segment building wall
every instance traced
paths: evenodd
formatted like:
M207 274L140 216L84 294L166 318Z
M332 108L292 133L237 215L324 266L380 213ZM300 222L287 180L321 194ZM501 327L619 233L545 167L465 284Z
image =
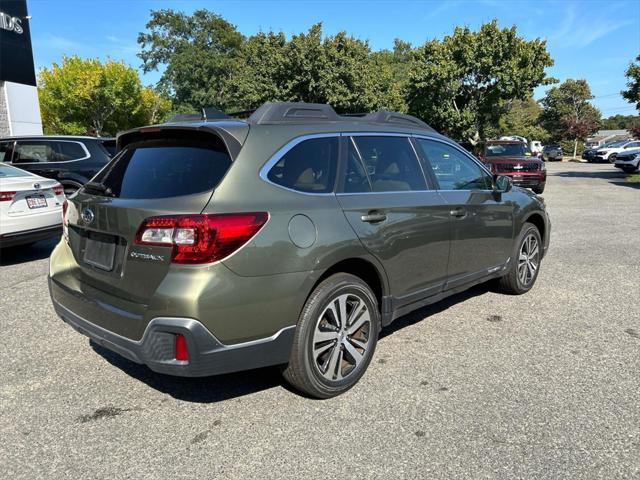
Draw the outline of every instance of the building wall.
M11 135L43 135L37 87L29 85L15 83L6 81L4 84L5 100L8 114L9 126Z
M9 136L11 133L9 122L8 111L6 102L5 83L0 81L0 137Z

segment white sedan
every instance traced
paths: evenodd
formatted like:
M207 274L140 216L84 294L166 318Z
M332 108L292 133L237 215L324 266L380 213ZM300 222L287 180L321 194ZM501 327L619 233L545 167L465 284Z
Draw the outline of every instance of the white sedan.
M66 201L63 188L56 180L47 179L12 166L0 164L0 247L4 247L31 243L60 235L62 231L62 215L63 205Z

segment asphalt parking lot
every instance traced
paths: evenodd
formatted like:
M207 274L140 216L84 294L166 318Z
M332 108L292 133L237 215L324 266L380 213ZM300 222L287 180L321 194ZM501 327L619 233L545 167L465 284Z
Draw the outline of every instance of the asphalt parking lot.
M49 301L46 282L47 258L53 243L40 243L30 249L4 251L0 260L0 362L0 460L5 478L505 478L640 478L640 189L610 165L551 163L545 195L553 224L551 250L543 263L538 283L529 294L518 297L499 295L482 286L402 318L384 333L368 372L356 387L339 398L322 401L306 399L287 389L275 368L204 379L184 379L161 376L91 344L56 317Z

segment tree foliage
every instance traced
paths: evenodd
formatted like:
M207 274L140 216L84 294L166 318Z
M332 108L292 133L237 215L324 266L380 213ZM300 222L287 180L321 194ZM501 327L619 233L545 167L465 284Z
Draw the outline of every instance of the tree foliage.
M636 115L624 115L618 114L609 117L603 120L602 119L601 128L614 130L617 129L629 129L635 126L640 126L640 116Z
M638 55L635 61L630 64L625 74L627 78L627 89L621 92L622 96L630 102L636 104L636 109L640 110L640 55Z
M540 116L542 109L538 103L532 97L525 100L516 100L509 102L505 114L499 119L497 131L493 136L506 135L519 135L531 140L547 141L549 134L540 124Z
M82 59L78 56L64 57L61 64L54 63L50 68L43 68L39 73L39 97L44 129L47 133L70 134L83 134L89 131L115 133L121 130L147 123L153 118L160 119L169 112L167 100L160 99L152 89L142 87L137 71L121 62L109 60L104 63L97 59Z
M228 80L244 38L234 26L218 15L206 10L197 10L191 15L170 10L151 11L151 20L146 24L147 32L138 34L138 42L143 50L139 55L143 62L142 66L144 73L161 68L164 68L159 85L162 91L170 94L176 105L197 108L204 106L218 106L226 109L229 105Z
M481 26L477 32L467 27L456 27L453 34L441 40L431 40L415 50L410 63L407 96L409 111L425 119L437 129L457 138L484 139L489 128L496 125L508 107L508 102L515 99L526 100L535 87L554 82L545 74L545 68L552 65L553 61L546 49L546 42L539 39L528 41L518 36L516 27L500 28L495 20Z
M601 113L588 102L593 98L587 80L568 79L557 87L553 87L547 91L545 97L540 101L544 108L540 118L542 124L551 135L553 140L574 140L574 156L576 156L578 140L583 140L598 129L601 119Z

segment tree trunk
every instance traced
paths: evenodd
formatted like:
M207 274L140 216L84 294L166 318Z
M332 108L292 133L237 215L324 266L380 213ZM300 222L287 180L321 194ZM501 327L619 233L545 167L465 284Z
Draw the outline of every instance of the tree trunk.
M577 151L577 146L578 140L577 137L574 141L574 146L573 159L577 158L576 157Z

